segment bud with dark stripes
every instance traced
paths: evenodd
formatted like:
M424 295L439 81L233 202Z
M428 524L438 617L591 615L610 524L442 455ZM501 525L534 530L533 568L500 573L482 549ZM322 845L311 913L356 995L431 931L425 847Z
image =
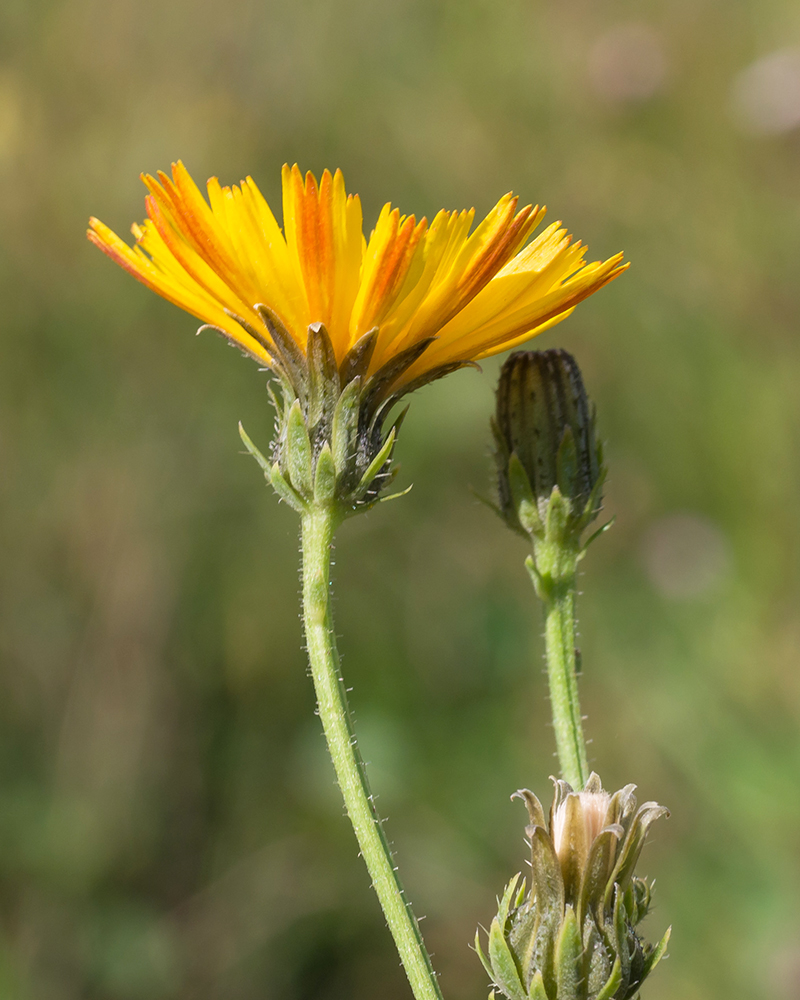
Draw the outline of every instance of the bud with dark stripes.
M564 350L515 352L503 365L498 386L496 416L492 423L498 478L499 509L503 517L512 528L536 539L577 539L599 513L606 471L603 464L602 447L595 434L595 414L586 394L579 368L574 358Z

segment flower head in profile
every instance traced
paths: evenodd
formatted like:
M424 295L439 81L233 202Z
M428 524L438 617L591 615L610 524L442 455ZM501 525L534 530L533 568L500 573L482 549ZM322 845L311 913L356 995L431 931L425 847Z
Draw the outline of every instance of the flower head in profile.
M586 249L555 222L530 240L545 211L537 206L519 207L517 197L505 195L471 233L475 211L441 211L429 222L385 205L368 240L364 238L359 196L346 194L341 172L302 176L297 166L283 168L283 229L251 177L228 188L211 178L205 199L180 161L172 166L172 175L144 176L148 220L132 227L136 245L129 246L98 219L90 219L89 239L150 289L197 317L278 375L291 404L296 400L309 432L313 463L330 437L336 400L356 380L360 461L345 474L349 490L385 444L380 425L396 398L439 376L521 343L566 318L578 303L624 271L621 253L603 262L585 263Z

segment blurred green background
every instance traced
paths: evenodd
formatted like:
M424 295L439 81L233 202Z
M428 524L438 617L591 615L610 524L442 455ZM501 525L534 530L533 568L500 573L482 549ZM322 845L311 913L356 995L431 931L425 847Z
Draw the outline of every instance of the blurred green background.
M632 780L674 813L654 830L641 870L658 881L649 937L675 924L670 956L645 991L650 1000L800 998L800 391L800 54L800 6L788 0L228 0L224 7L204 0L2 0L0 29L0 996L24 1000L212 1000L410 997L341 808L319 729L300 641L295 515L277 503L238 441L237 420L265 447L272 427L263 374L209 333L194 339L195 322L130 279L83 239L90 213L123 233L144 214L139 174L181 157L198 180L215 173L228 184L251 172L277 209L280 164L341 167L372 221L387 198L417 215L472 205L483 213L509 188L544 203L600 258L624 248L634 267L537 343L575 352L597 404L612 471L606 510L618 523L592 550L582 581L583 700L594 763L610 788ZM487 980L468 943L508 877L524 865L523 810L508 794L523 784L548 797L553 745L541 668L540 619L522 563L526 549L470 493L490 491L489 420L497 360L427 388L415 398L398 449L410 495L345 525L337 549L337 623L365 755L448 1000L485 997Z

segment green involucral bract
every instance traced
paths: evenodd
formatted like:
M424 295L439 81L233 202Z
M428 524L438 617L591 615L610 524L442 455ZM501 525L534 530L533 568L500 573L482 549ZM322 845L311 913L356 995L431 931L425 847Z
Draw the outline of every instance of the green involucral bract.
M494 985L510 1000L629 1000L637 995L643 982L664 954L670 934L669 929L657 945L646 944L635 929L648 913L652 886L633 873L650 825L669 811L651 801L637 807L633 784L611 794L603 791L599 777L592 773L583 791L575 792L565 781L555 781L555 795L548 823L538 798L527 789L514 794L525 801L530 821L525 831L531 845L531 887L519 873L508 883L488 933L488 955L476 934L475 947Z
M377 327L362 336L338 365L330 337L324 325L316 322L309 327L306 351L302 351L275 313L263 305L258 309L270 333L269 342L257 331L251 331L269 351L272 358L271 367L278 379L278 393L271 394L277 417L271 460L266 459L240 427L240 432L247 449L256 458L278 495L301 514L320 507L332 510L340 521L377 503L397 472L392 463L394 447L404 411L385 429L388 413L400 397L471 362L457 362L431 369L420 378L395 388L401 376L417 361L434 340L429 338L398 354L370 376L366 376L378 333Z

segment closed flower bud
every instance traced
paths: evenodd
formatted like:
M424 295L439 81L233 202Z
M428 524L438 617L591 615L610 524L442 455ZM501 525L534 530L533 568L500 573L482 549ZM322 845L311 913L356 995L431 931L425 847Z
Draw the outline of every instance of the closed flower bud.
M596 437L594 413L586 394L578 365L570 354L559 349L544 351L526 351L512 354L502 367L497 392L497 409L493 425L500 511L511 527L538 538L555 533L577 537L599 512L605 475L601 447Z
M603 790L598 775L592 774L584 791L575 793L566 782L558 781L548 823L538 798L526 789L514 794L525 801L531 822L526 829L532 852L531 888L526 892L526 882L518 873L507 886L498 913L491 925L486 955L476 934L476 949L495 986L510 1000L629 1000L637 995L643 982L664 954L669 938L669 929L656 947L644 942L635 929L648 912L651 887L633 873L650 825L668 810L651 801L638 807L631 784L611 795Z

